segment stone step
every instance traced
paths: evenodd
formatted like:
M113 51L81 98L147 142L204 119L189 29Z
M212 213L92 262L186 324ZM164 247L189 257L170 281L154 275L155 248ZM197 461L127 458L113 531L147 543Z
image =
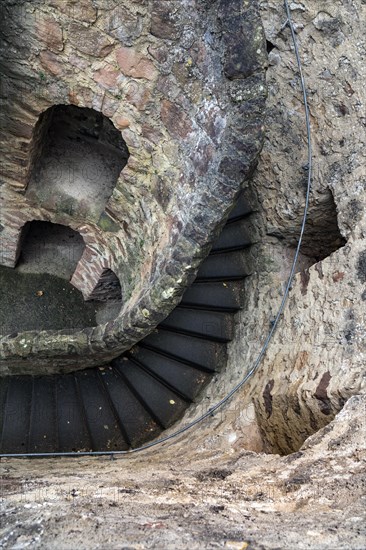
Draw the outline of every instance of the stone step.
M164 328L176 332L186 334L190 334L214 341L227 343L233 338L234 320L232 315L222 312L190 309L181 307L177 307L160 325Z
M190 403L183 399L168 387L158 380L154 378L139 366L135 361L131 360L127 357L113 361L113 365L122 376L130 388L150 414L153 419L164 429L166 429L179 419Z
M221 281L217 282L196 282L185 292L179 306L189 307L196 309L201 309L234 312L240 309L242 301L242 283L239 281Z
M139 346L135 346L131 351L129 356L151 375L164 383L184 399L189 401L193 401L201 390L202 386L206 384L211 377L208 373L179 361Z

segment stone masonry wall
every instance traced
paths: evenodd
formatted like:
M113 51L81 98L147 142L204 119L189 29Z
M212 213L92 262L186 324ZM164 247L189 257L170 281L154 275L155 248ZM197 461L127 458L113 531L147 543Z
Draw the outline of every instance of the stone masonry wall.
M366 309L365 244L366 228L365 131L365 40L361 23L366 17L364 4L358 1L339 6L330 1L291 4L309 97L313 143L314 173L308 221L297 270L285 311L265 358L256 374L224 411L208 423L205 442L210 448L235 449L288 453L298 450L307 437L329 423L352 395L365 391L366 337ZM291 266L304 208L304 166L307 162L306 133L301 89L288 29L281 29L286 18L281 4L263 0L261 12L271 50L269 55L266 139L258 167L247 189L248 199L257 210L253 222L259 235L257 248L253 247L254 267L252 276L246 280L245 306L238 316L236 338L229 346L229 360L227 368L208 389L195 410L189 410L188 419L209 408L240 380L255 361L280 304ZM198 432L194 445L199 445L203 434ZM336 207L331 208L330 195Z
M71 365L81 367L108 361L146 334L173 309L209 249L210 243L224 221L242 184L254 168L263 137L263 114L266 91L264 72L267 62L264 38L256 1L246 3L236 0L227 5L223 0L212 2L190 0L180 3L164 0L128 1L121 3L84 1L78 8L73 1L23 1L16 4L6 0L2 5L3 63L2 110L2 214L6 219L8 204L12 205L10 232L19 227L26 212L33 215L23 201L33 129L40 114L52 105L69 104L92 108L105 114L121 132L131 154L100 221L83 220L91 236L94 231L93 254L98 256L100 239L108 241L108 253L115 263L107 265L120 278L125 305L115 323L79 332L29 333L12 338L3 337L0 350L4 366L14 372L25 365L45 365L50 354L56 368ZM66 213L49 210L42 219L56 221ZM11 239L3 231L3 251L10 245ZM104 255L100 263L105 267Z

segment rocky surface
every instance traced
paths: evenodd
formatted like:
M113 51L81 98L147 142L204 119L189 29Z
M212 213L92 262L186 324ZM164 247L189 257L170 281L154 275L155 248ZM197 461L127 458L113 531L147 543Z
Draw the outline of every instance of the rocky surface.
M365 37L361 29L366 15L364 3L357 1L339 5L329 1L315 2L291 3L309 97L312 130L314 173L308 220L298 270L281 324L261 369L253 383L255 410L268 449L282 453L297 450L306 437L329 422L349 397L365 388L366 340L366 315L364 263L366 227L365 130ZM267 76L269 90L267 124L268 129L261 161L252 184L252 192L256 195L263 236L258 259L256 276L247 282L248 309L242 313L239 323L239 335L231 349L231 373L250 364L276 311L293 256L294 237L298 235L304 201L304 183L306 176L306 135L299 80L288 28L281 31L284 16L276 3L263 1L261 7L267 38L273 47L269 54L270 67Z
M69 459L46 461L5 460L2 464L2 486L3 506L0 541L4 549L26 548L99 549L187 548L202 549L225 548L235 550L305 549L322 550L362 550L365 546L365 415L365 397L352 397L332 423L309 439L300 451L286 457L227 449L215 454L206 446L190 446L188 434L180 442L143 455L112 461L108 459Z
M231 407L232 421L225 424L225 437L232 437L236 446L285 453L296 451L307 437L327 424L343 406L349 397L365 389L366 331L365 237L366 233L365 125L365 38L361 30L366 8L362 2L352 2L340 7L329 1L293 3L292 9L308 92L312 129L314 173L308 220L296 274L287 306L265 359L255 376ZM267 37L269 53L267 117L267 132L260 162L247 190L250 202L257 207L257 216L253 223L257 232L257 246L252 249L254 264L253 275L246 280L246 305L238 317L237 336L229 346L229 361L227 369L208 390L196 410L188 412L190 418L224 395L255 361L280 304L290 268L303 214L306 153L306 132L301 90L288 28L282 29L286 16L278 3L262 1L261 11ZM210 428L221 432L222 426L218 421ZM343 115L337 107L341 104L346 107ZM240 411L245 421L237 420ZM258 440L258 429L263 437ZM330 22L320 25L319 20Z

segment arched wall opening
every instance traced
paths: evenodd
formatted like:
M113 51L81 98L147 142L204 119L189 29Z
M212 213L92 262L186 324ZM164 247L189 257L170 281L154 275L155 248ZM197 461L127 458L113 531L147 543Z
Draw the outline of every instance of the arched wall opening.
M92 300L105 301L122 301L122 296L121 285L119 280L115 273L111 269L107 268L101 273L97 284L89 296L88 301Z
M2 306L0 314L0 323L4 333L33 330L72 329L76 327L94 326L97 324L95 307L85 303L82 293L70 283L70 279L78 264L86 248L85 242L80 234L68 226L41 220L33 220L25 223L19 232L18 251L18 260L15 268L1 267L0 272L0 278L2 293Z
M29 160L26 196L30 201L50 210L93 221L97 221L103 212L117 182L118 178L128 159L129 152L121 133L105 115L90 108L67 105L55 105L42 113L34 129Z
M93 274L84 268L84 256L87 251L87 246L81 234L70 227L45 221L33 220L25 224L21 230L18 247L19 251L19 256L17 264L18 271L25 273L37 273L54 275L69 282L84 294L84 301L109 302L120 302L122 298L121 285L119 279L113 270L108 267L99 270L95 267ZM75 272L81 268L85 276L89 276L88 284L92 290L88 291L81 286L75 283Z
M44 221L33 220L25 224L21 232L19 248L19 257L17 265L22 272L34 272L54 274L69 281L81 258L86 246L82 237L78 232L67 226Z

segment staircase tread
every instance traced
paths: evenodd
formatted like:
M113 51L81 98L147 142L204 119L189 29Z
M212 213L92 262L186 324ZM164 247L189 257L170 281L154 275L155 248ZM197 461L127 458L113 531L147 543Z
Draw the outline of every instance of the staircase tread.
M29 426L33 386L32 381L32 377L28 376L12 376L9 380L7 395L4 406L4 410L2 432L2 452L6 452L21 453L28 452Z
M187 400L193 401L203 385L207 382L210 377L209 375L192 367L178 361L163 356L156 352L135 346L128 354L149 372L150 372L177 393Z
M161 428L153 419L145 407L140 402L129 388L115 368L108 366L102 371L101 376L109 394L124 430L127 440L132 448L137 447L153 437L156 437L161 432Z
M194 334L204 338L220 342L228 342L233 338L234 324L233 316L225 312L198 310L188 308L184 308L177 306L173 311L161 324L162 327L179 333Z
M228 224L239 219L244 218L250 215L253 211L243 193L242 191L237 198L236 203L231 212L228 218L227 223Z
M220 369L223 364L226 363L226 345L224 344L201 338L190 335L175 333L165 330L160 326L144 339L140 341L138 345L145 348L151 349L167 356L185 363L210 372L214 372Z
M32 397L30 421L28 452L38 452L51 451L58 447L58 440L57 433L55 387L55 378L42 376L33 379L33 393Z
M174 392L148 374L135 363L128 358L124 357L125 358L114 361L113 364L127 381L139 397L141 401L150 413L154 419L158 421L163 428L167 428L180 418L181 415L188 406L188 402L184 401Z
M203 282L197 281L190 286L185 292L179 306L185 306L198 309L210 309L220 311L236 312L241 308L242 298L242 284L237 281L209 281Z
M92 449L92 443L89 431L87 425L75 378L72 374L55 376L56 398L56 410L59 452L69 452L75 450L83 450L87 451Z
M249 247L251 245L251 241L248 230L248 223L246 219L241 219L237 220L234 220L229 224L224 227L221 233L214 243L211 250L211 254L224 251L238 250Z
M105 391L100 381L98 373L98 369L89 369L75 374L79 387L85 413L87 423L92 441L93 450L98 451L106 449L107 450L128 449L128 445L124 439L118 424L118 420L115 415L111 407Z
M209 255L200 266L197 276L196 281L201 281L214 280L218 281L239 280L244 278L251 274L251 269L248 260L248 252L245 248L245 250L225 252Z

